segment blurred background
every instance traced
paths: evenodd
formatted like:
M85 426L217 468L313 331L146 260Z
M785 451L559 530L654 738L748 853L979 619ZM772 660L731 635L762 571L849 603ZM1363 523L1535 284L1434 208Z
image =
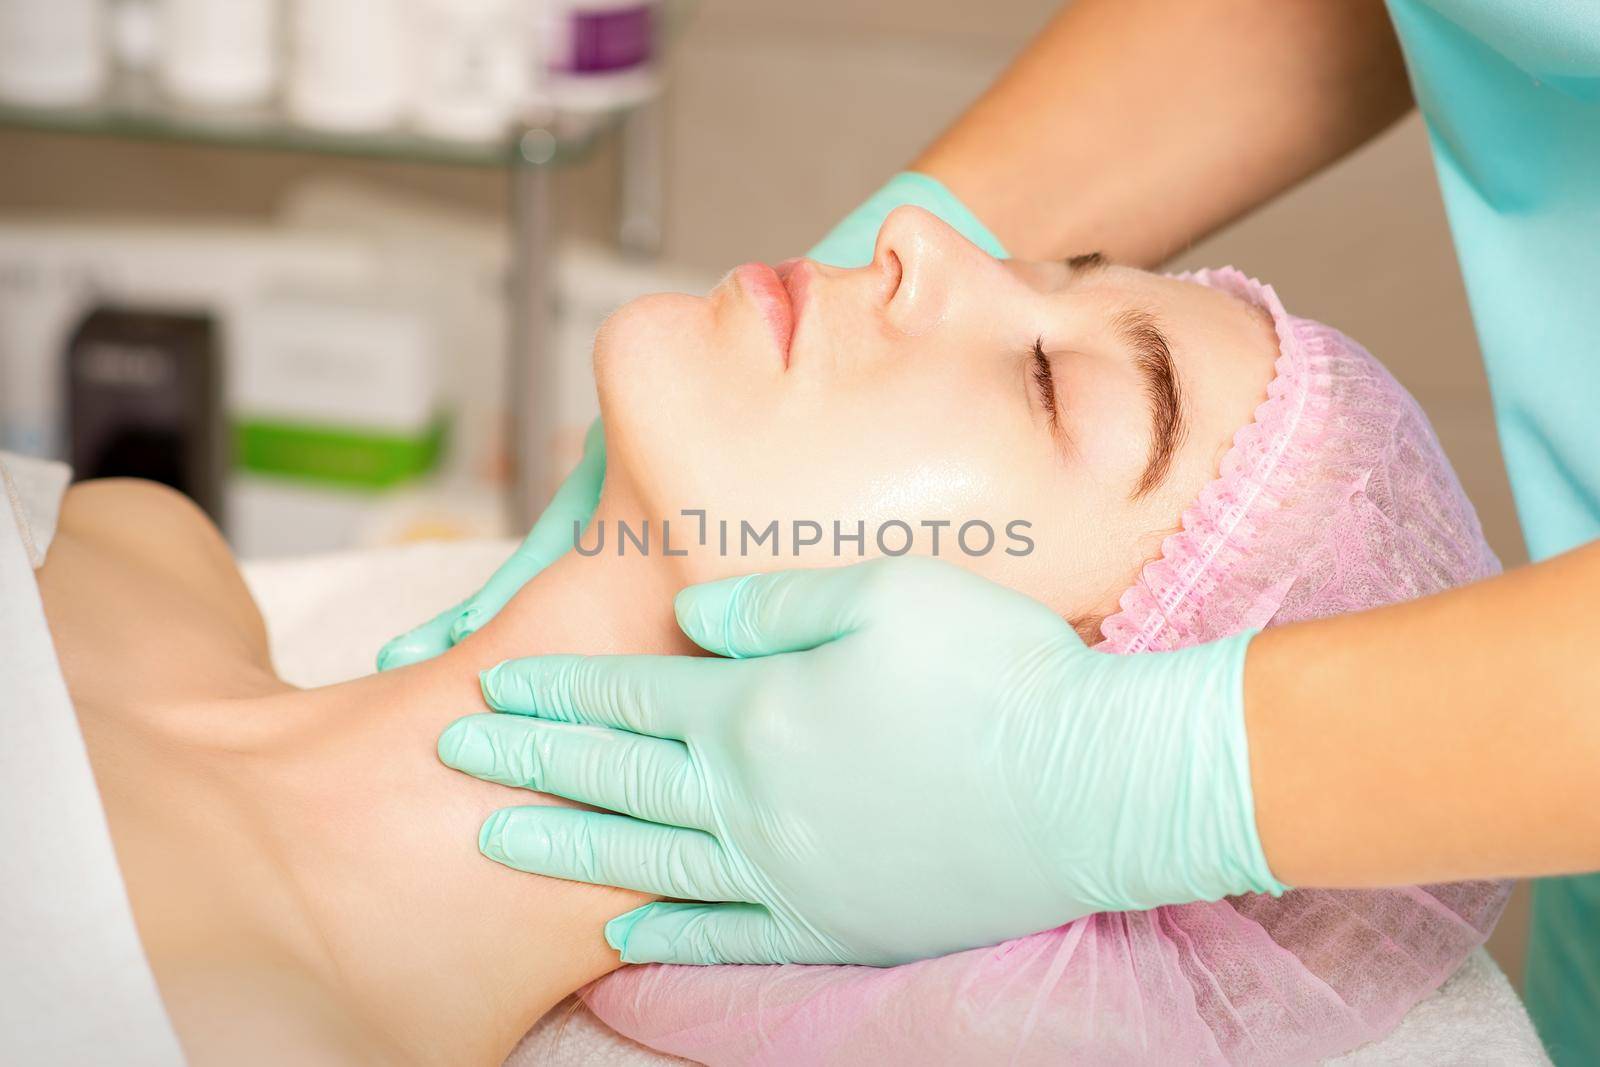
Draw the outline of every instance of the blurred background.
M1059 5L1053 0L808 0L74 0L0 0L0 448L72 460L80 475L137 474L178 485L204 504L244 557L339 550L427 537L499 536L518 531L572 462L596 407L587 363L593 330L611 309L639 292L706 288L733 263L798 255L955 117ZM1291 310L1336 324L1383 359L1426 408L1503 562L1525 559L1494 432L1485 383L1420 121L1413 115L1347 160L1173 260L1174 268L1230 263L1274 283ZM1490 947L1519 986L1526 904L1520 891Z

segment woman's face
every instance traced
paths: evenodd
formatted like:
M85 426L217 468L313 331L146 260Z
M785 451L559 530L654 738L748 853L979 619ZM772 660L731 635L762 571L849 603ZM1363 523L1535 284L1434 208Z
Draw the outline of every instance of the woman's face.
M844 563L901 549L939 555L1034 596L1070 618L1105 614L1217 469L1221 454L1264 396L1278 346L1266 315L1218 291L1084 258L1066 263L997 261L922 209L900 208L883 223L871 265L850 271L797 260L774 271L756 263L736 269L705 297L663 293L634 301L613 315L596 338L595 366L609 453L600 516L612 520L605 552L616 552L615 522L652 525L651 552L661 554L661 521L670 520L672 559L687 583L761 570ZM776 537L756 540L776 520Z

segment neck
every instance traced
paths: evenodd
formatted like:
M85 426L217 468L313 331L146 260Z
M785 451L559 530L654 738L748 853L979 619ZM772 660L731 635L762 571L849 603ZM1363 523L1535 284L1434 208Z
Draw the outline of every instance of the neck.
M532 581L480 632L436 660L329 688L268 698L298 743L277 746L275 758L255 768L247 791L265 799L257 813L276 849L305 921L292 929L301 956L360 1024L422 1062L499 1063L529 1026L558 1000L618 965L600 932L605 921L642 901L636 894L535 877L500 867L477 854L476 839L482 820L500 807L557 801L479 781L443 768L434 754L439 731L459 716L484 711L476 674L503 659L545 653L690 652L672 617L674 576L657 558L568 555Z

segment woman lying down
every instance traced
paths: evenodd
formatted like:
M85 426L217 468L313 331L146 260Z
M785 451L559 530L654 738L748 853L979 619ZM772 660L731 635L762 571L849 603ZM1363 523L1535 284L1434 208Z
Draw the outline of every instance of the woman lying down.
M619 310L597 337L595 365L607 433L608 472L596 515L609 532L600 553L570 553L527 585L491 624L437 660L327 688L298 691L274 675L262 621L218 533L180 497L141 482L86 483L70 490L36 581L108 822L139 936L172 1023L193 1063L499 1063L534 1021L575 990L611 1025L649 1045L710 1062L1292 1062L1333 1054L1381 1035L1483 941L1505 900L1504 885L1480 883L1377 891L1309 891L1092 917L1009 943L901 967L644 967L621 970L601 926L647 897L518 873L479 855L478 829L495 809L531 802L529 792L467 777L440 763L435 740L456 717L483 710L477 672L509 657L556 652L696 652L674 623L671 597L684 585L753 570L837 562L831 536L777 560L700 542L674 523L672 554L616 544L617 525L704 509L709 521L865 523L867 555L884 523L950 521L939 555L1040 599L1109 655L1172 648L1243 629L1379 605L1484 577L1498 566L1420 410L1373 359L1337 331L1286 315L1271 290L1229 269L1167 278L1080 257L1063 265L993 261L926 213L902 208L884 224L873 265L849 272L800 263L787 278L800 312L791 348L769 318L772 277L738 270L706 297L654 295ZM998 533L991 551L954 543L953 531L977 519ZM1031 551L1004 532L1019 518Z

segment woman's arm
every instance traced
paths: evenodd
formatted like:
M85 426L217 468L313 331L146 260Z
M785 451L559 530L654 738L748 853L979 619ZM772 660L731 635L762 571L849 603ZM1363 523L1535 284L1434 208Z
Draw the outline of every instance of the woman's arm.
M1097 248L1128 264L1153 265L1337 159L1400 117L1412 105L1404 65L1387 13L1378 0L1205 0L1079 0L1063 9L987 92L911 166L942 181L1019 258L1052 258Z
M1271 869L1291 885L1349 886L1431 882L1471 877L1548 875L1600 868L1600 567L1600 541L1490 581L1412 602L1266 631L1253 641L1245 664L1245 710L1258 829Z

